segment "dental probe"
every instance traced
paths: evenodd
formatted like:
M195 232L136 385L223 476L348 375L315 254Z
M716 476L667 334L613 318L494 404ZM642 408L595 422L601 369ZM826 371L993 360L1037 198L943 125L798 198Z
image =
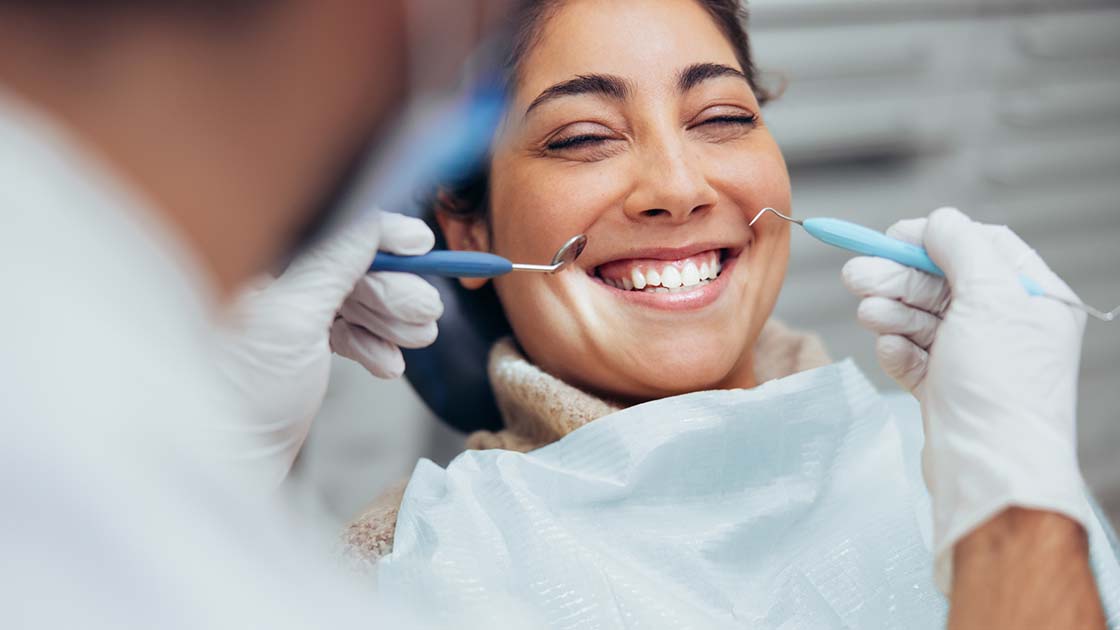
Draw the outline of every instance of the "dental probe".
M513 263L507 259L493 254L478 252L439 250L418 256L400 256L381 252L377 253L369 270L403 272L425 275L465 278L489 278L504 275L514 271L520 271L553 274L568 266L580 256L587 244L587 237L581 234L573 237L564 243L548 265Z
M915 268L935 276L944 277L944 273L932 260L924 248L887 236L882 233L851 222L833 218L807 218L802 220L790 217L768 207L761 210L749 223L752 227L763 215L769 212L787 221L800 225L813 237L827 244L861 254L889 259L904 265ZM1025 276L1019 276L1019 281L1029 295L1048 298L1076 308L1101 321L1112 322L1120 315L1120 306L1107 313L1080 302L1067 299L1047 292L1033 280Z

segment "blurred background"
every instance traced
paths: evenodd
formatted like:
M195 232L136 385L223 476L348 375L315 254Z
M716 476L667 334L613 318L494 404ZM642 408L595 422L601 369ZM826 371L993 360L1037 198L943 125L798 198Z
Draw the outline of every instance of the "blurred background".
M784 95L764 112L791 167L796 214L841 217L883 230L897 219L923 215L939 206L954 205L984 222L1009 224L1089 303L1109 309L1120 302L1120 27L1120 0L751 0L751 34L757 60L770 86L786 84ZM295 470L293 489L299 500L333 515L340 527L372 501L386 484L407 477L419 456L445 463L462 449L463 437L433 418L406 383L376 381L355 364L337 357L328 400ZM856 302L839 283L839 269L849 256L794 231L792 266L776 314L794 326L820 333L835 359L851 356L883 390L895 387L876 365L873 338L854 323ZM1079 445L1083 474L1115 524L1120 519L1120 324L1088 322L1081 372Z

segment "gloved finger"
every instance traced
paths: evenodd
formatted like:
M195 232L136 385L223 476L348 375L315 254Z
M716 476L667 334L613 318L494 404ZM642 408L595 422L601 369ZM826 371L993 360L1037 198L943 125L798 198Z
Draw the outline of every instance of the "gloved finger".
M868 297L861 301L857 313L858 321L867 329L881 335L897 335L906 337L919 347L927 351L935 339L941 320L928 312L908 306L898 301L881 297Z
M857 257L847 261L842 270L842 280L847 289L858 297L867 297L876 296L898 300L911 306L940 316L948 305L950 297L949 289L945 280L886 259L875 257Z
M899 385L908 391L913 391L923 382L928 368L928 352L919 347L906 337L895 335L884 335L877 338L876 352L879 363L886 373L892 377Z
M430 321L419 323L406 323L370 310L361 304L353 301L347 301L338 314L349 324L359 326L375 336L383 339L395 345L407 348L418 348L427 346L434 342L438 333L438 329L435 321Z
M417 324L432 322L442 316L444 306L437 289L419 276L409 273L387 272L379 272L366 275L356 284L353 293L347 298L347 302L358 302L371 311L382 315L384 320L397 320L403 322Z
M999 300L1006 296L1019 296L1023 290L1011 263L993 246L991 237L985 230L985 226L975 222L955 208L942 208L931 213L924 237L924 244L931 258L944 271L955 296L959 298L968 295L982 296L986 300Z
M352 326L342 319L337 319L332 325L330 333L330 346L335 353L355 361L376 377L387 379L397 378L403 374L405 366L403 357L398 347L357 326Z
M372 311L361 304L353 301L346 301L338 312L338 317L344 320L350 325L362 328L377 337L397 345L393 329L397 327L412 325L400 322L382 313Z
M433 248L435 241L433 232L423 220L395 213L381 212L381 237L379 250L399 255L421 255L427 253Z
M900 220L886 230L886 236L919 246L923 245L923 238L928 219L924 217L921 218Z
M1078 296L1045 262L1033 248L1007 226L997 225L984 225L983 229L990 239L994 247L1009 263L1016 273L1032 280L1047 292L1064 298L1079 301Z
M380 213L361 217L350 223L337 228L292 262L275 283L279 292L299 297L301 302L312 311L307 316L321 321L323 330L330 325L336 311L357 282L367 271L378 248L381 225Z
M433 344L438 336L438 325L435 321L422 324L399 324L391 331L390 337L400 348L415 349L423 348Z

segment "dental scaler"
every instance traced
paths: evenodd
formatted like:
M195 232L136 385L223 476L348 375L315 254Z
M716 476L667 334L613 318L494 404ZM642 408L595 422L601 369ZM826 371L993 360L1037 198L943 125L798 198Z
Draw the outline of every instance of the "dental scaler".
M516 271L554 274L567 267L581 255L587 243L587 237L581 234L573 237L564 243L547 265L514 263L503 257L483 252L453 251L435 251L419 256L401 256L380 252L375 257L369 271L389 271L458 278L490 278L504 275Z
M810 235L824 243L860 254L888 259L939 277L944 277L944 273L932 260L924 248L887 236L882 233L854 223L834 218L814 218L798 219L788 216L768 207L761 210L750 222L751 227L765 214L771 213L784 220L800 225ZM1085 304L1048 293L1032 279L1021 275L1018 279L1029 295L1051 299L1078 309L1101 321L1112 322L1120 315L1120 307L1106 312Z

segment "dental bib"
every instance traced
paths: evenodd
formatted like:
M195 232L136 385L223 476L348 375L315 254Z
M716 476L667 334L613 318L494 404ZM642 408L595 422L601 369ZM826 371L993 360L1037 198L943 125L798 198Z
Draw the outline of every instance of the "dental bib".
M700 392L638 405L592 422L551 445L526 454L497 450L464 452L445 470L426 460L416 466L398 516L394 552L378 563L378 588L390 599L439 613L450 624L463 614L506 628L511 601L547 628L944 628L948 602L934 587L928 534L929 504L919 473L920 420L913 402L897 415L850 361L772 381L752 390ZM1111 627L1119 625L1120 575L1106 526L1095 521L1089 529L1094 568Z

